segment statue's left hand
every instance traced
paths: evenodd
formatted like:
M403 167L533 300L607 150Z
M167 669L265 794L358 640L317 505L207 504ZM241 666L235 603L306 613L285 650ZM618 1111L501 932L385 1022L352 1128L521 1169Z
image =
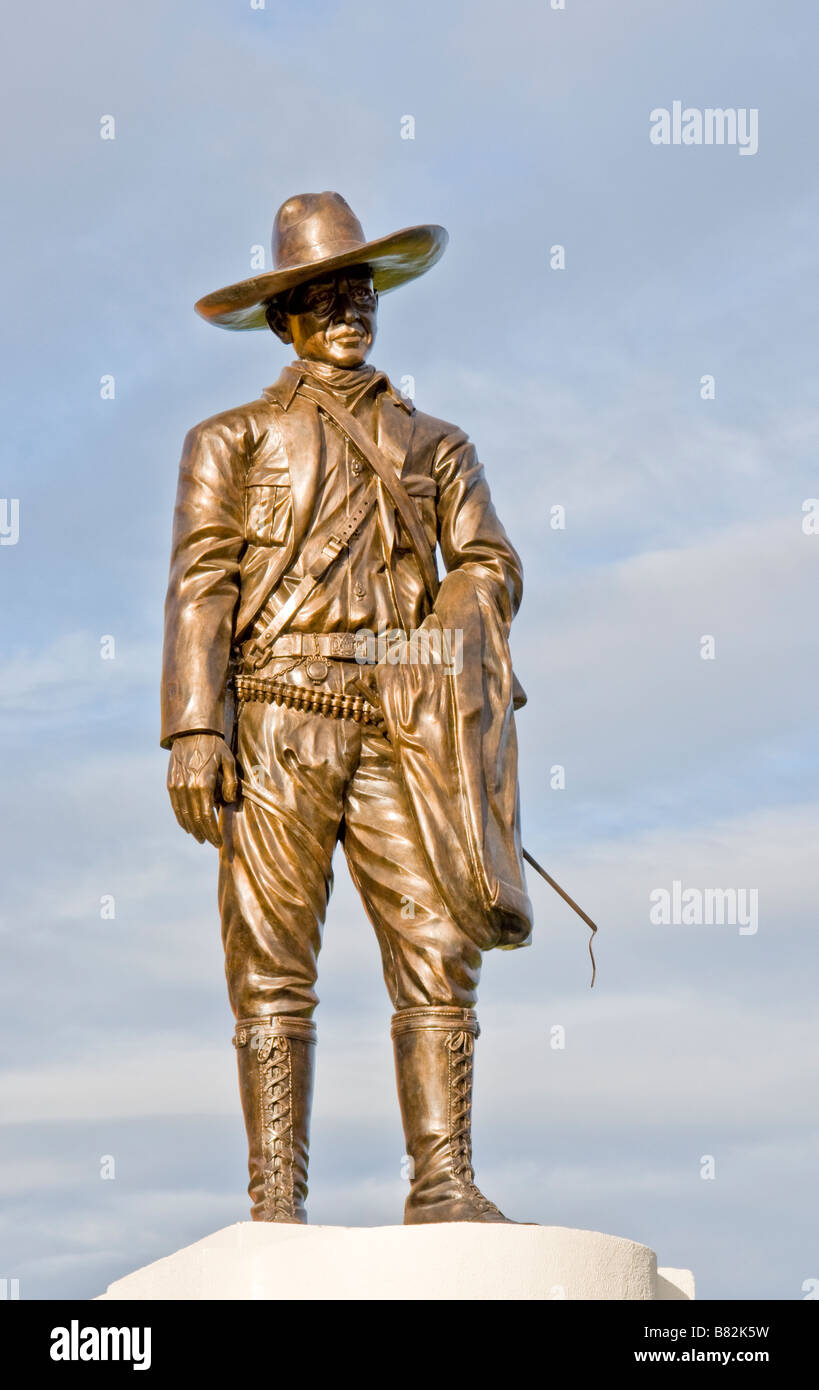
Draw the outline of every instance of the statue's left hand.
M215 813L218 793L223 802L235 801L238 794L236 764L230 749L221 737L208 733L191 733L176 736L172 745L167 780L167 785L173 809L180 826L201 844L206 840L220 848L222 839Z

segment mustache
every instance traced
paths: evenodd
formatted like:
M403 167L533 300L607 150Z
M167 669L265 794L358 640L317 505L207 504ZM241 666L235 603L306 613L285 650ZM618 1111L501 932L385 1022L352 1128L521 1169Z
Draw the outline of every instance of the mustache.
M357 321L353 323L338 323L331 325L326 331L327 338L334 338L348 336L354 334L357 336L368 336L369 331L361 321Z

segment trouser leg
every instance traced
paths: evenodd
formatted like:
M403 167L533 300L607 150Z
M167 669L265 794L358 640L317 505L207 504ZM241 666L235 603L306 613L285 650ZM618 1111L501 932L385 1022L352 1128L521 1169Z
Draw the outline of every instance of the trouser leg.
M342 728L328 720L273 706L255 705L241 710L237 753L242 776L242 800L223 809L219 896L229 997L237 1022L235 1038L241 1097L246 1128L253 1220L306 1222L307 1168L316 1029L310 1018L317 1002L315 984L323 921L332 880L331 859L342 811L343 787L349 775L349 757Z
M506 1218L475 1186L471 1154L471 1115L474 1042L479 1030L474 1013L482 952L450 918L432 879L389 745L375 737L364 735L359 765L348 789L345 805L344 845L351 871L379 938L387 986L396 1011L392 1022L398 1094L408 1155L412 1161L411 1189L405 1208L405 1223L452 1221L503 1222Z
M237 753L241 774L241 799L222 809L221 822L224 845L220 854L219 901L229 997L236 1019L263 1018L273 1014L310 1017L317 1003L315 984L324 918L332 883L332 857L342 813L344 788L349 775L349 758L342 723L273 705L255 704L244 706L239 717Z
M464 1009L475 1005L481 967L481 952L450 917L431 876L389 743L380 736L364 733L359 761L346 793L343 832L343 844L350 871L372 923L380 947L386 985L395 1009L433 1005L454 1005Z

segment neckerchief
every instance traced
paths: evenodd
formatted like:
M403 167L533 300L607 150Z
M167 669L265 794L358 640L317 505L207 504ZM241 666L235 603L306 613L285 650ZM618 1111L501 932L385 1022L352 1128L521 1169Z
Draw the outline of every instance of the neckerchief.
M293 365L316 386L323 389L328 389L341 397L348 410L375 384L388 381L385 374L377 371L373 366L367 364L354 368L343 368L307 359L298 359Z

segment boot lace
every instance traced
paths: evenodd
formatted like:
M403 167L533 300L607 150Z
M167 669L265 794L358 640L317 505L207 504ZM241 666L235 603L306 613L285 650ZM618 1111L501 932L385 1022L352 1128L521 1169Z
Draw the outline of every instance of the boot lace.
M290 1039L284 1035L262 1038L258 1052L258 1059L261 1070L261 1111L264 1164L264 1211L267 1220L295 1219L295 1204L292 1110L292 1073Z
M465 1030L454 1030L447 1035L446 1044L449 1056L449 1130L451 1159L454 1176L463 1193L482 1213L496 1212L500 1215L499 1209L476 1186L471 1155L472 1059L474 1040L472 1033Z

